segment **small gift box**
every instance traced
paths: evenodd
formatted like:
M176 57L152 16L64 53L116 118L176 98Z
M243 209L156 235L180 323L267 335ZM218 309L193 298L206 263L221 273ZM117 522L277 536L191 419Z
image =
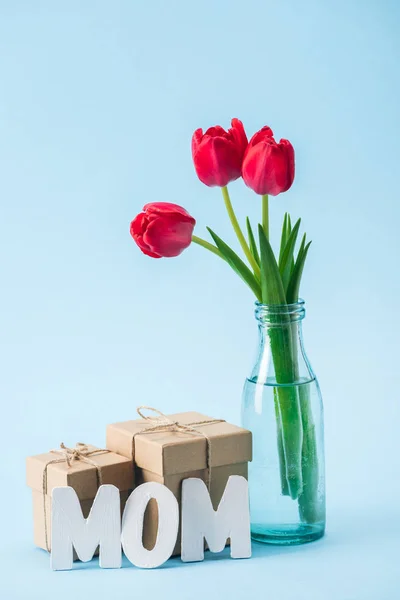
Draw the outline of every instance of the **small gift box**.
M230 475L240 475L247 478L248 464L252 457L252 441L251 432L221 420L211 418L196 412L187 412L166 416L156 411L157 417L144 416L141 406L138 411L142 419L112 424L107 427L107 448L134 461L135 465L135 486L151 481L161 483L170 489L180 504L181 484L184 479L191 477L201 478L207 484L215 511L221 499L227 482ZM143 542L147 549L153 548L156 541L158 526L158 509L155 501L151 500L148 505L144 519ZM173 554L180 554L180 534Z
M51 494L54 487L63 486L69 486L73 488L78 496L84 518L88 516L99 486L103 484L112 484L120 490L121 506L122 511L133 486L133 466L132 459L118 455L107 449L100 449L93 446L79 443L75 448L68 448L62 443L60 449L27 458L26 464L27 484L32 490L34 526L34 542L36 546L51 551Z

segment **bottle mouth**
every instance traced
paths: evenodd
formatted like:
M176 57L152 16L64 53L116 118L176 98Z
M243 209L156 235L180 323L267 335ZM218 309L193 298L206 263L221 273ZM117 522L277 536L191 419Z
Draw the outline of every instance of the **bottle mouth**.
M302 320L305 315L305 301L300 298L296 303L274 305L257 302L255 304L256 308L255 313L256 318L260 323L278 326L280 326L286 323L290 323Z

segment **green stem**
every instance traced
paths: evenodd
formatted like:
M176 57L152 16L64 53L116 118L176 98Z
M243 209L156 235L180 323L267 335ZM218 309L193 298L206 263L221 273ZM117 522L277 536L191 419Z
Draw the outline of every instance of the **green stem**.
M269 239L269 199L267 194L262 196L262 225L267 239Z
M196 243L197 244L210 251L224 260L225 260L221 252L213 245L207 241L194 235L192 237L192 242Z
M311 524L324 520L324 506L319 500L318 490L320 474L317 439L308 384L303 384L298 386L300 405L303 433L302 456L302 468L303 488L298 500L299 504L299 510L302 521ZM299 372L297 348L298 328L298 323L292 323L293 357L296 373L296 380L299 380Z
M303 428L302 465L303 487L302 493L299 497L299 511L302 521L310 524L325 520L324 507L319 498L318 488L319 484L320 472L318 457L318 447L314 421L312 413L311 399L309 395L309 388L307 384L302 384L299 388L300 403Z
M252 268L257 279L260 280L260 269L250 250L243 233L242 232L238 221L236 216L230 199L228 190L226 186L221 188L224 201L230 220L239 242Z
M277 445L279 460L280 471L281 485L281 489L282 495L286 496L290 495L287 478L286 471L286 462L283 443L282 430L281 418L279 404L279 397L278 388L274 387L274 402L275 412L277 427Z
M275 370L277 385L277 395L278 409L277 414L280 418L278 425L281 435L285 461L287 485L289 493L292 499L297 499L301 493L303 485L302 474L302 451L303 435L300 404L296 386L294 385L296 368L293 359L292 339L290 323L286 323L283 317L282 321L277 323L275 327L272 327L269 333L272 354Z

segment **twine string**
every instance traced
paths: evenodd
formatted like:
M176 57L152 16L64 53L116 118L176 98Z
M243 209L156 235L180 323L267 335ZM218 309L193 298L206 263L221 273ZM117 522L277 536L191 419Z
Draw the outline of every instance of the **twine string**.
M81 461L93 466L96 470L96 478L97 488L99 488L102 483L102 476L100 466L90 457L111 452L107 449L98 449L90 450L86 444L78 442L74 448L70 448L61 443L59 449L54 449L49 452L59 455L59 458L56 458L47 462L44 468L43 473L42 486L43 504L45 539L45 543L47 551L50 552L50 547L48 537L47 514L46 502L48 474L48 467L52 464L67 462L67 468L70 469L75 461Z
M137 435L162 432L179 432L193 434L203 436L206 441L206 484L209 491L211 484L211 467L212 463L211 448L211 443L209 435L204 431L200 431L195 428L218 423L226 422L222 419L211 419L196 421L186 424L181 423L177 421L172 420L159 410L152 407L142 405L137 408L138 415L143 419L151 423L151 425L138 432L133 435L132 444L132 453L134 457L135 445L135 439ZM142 410L149 410L158 416L150 416L143 414Z
M178 432L192 434L203 437L206 441L206 484L209 491L211 484L211 469L212 461L210 436L204 431L199 430L196 428L218 423L226 422L222 419L211 419L196 421L186 424L181 423L173 420L157 409L143 405L137 408L137 413L143 420L149 422L148 426L134 434L132 440L132 454L134 457L135 443L135 439L137 435L167 432ZM59 444L61 448L49 451L59 456L59 457L47 462L43 471L43 480L42 484L45 534L45 543L47 551L50 552L48 537L46 498L47 494L48 467L53 464L66 462L68 469L72 467L75 461L81 461L93 466L96 470L97 487L99 488L102 483L102 478L100 466L90 457L110 452L108 449L100 449L90 450L86 444L78 442L74 448L69 448L63 443ZM157 416L151 416L143 414L142 410L149 410Z

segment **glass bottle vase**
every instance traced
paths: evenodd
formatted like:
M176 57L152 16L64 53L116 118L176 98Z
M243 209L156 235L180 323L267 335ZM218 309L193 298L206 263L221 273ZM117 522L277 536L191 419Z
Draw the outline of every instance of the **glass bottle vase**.
M302 321L305 315L304 301L300 300L295 304L274 306L257 303L255 312L259 331L259 345L257 359L250 376L245 382L242 403L242 424L253 433L253 459L249 466L250 509L252 538L260 542L284 545L299 544L315 540L323 536L325 529L325 494L323 408L319 385L304 350L302 334Z

